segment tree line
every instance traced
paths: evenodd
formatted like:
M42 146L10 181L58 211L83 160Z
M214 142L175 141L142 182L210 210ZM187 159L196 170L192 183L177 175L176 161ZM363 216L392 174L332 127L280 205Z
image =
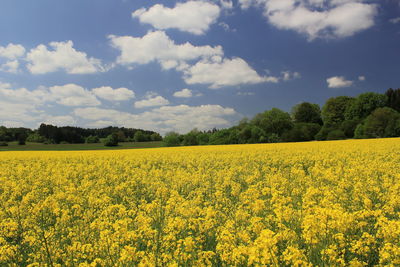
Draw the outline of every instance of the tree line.
M337 140L355 138L375 138L400 137L400 89L388 89L385 94L370 92L360 94L356 97L342 96L329 98L321 109L318 104L303 102L293 107L290 113L276 108L259 113L251 119L244 118L236 125L227 129L204 131L193 130L186 134L181 135L175 132L170 132L165 135L164 140L166 146L179 146L231 144L264 143L287 142L296 142L318 140Z
M119 127L93 128L93 129L67 126L63 127L59 127L48 124L41 124L38 129L33 130L28 128L7 128L3 126L0 126L0 144L5 145L9 142L17 141L21 146L27 142L32 142L49 144L72 143L70 144L89 143L99 143L102 139L106 139L105 143L107 146L107 140L113 140L109 145L116 145L120 142L136 142L161 141L162 139L161 135L157 132L131 128Z

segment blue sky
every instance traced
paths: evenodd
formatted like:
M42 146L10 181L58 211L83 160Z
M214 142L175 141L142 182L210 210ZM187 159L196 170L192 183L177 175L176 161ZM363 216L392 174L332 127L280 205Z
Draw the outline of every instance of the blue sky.
M164 133L170 131L186 132L196 127L201 130L229 127L241 119L274 107L289 111L292 106L303 101L323 104L329 97L341 95L355 96L363 92L370 91L383 93L389 88L400 88L400 6L397 0L368 1L364 0L233 0L183 1L99 0L73 0L65 1L43 0L2 0L0 12L0 125L36 128L42 122L58 125L74 125L86 127L122 126L149 129Z

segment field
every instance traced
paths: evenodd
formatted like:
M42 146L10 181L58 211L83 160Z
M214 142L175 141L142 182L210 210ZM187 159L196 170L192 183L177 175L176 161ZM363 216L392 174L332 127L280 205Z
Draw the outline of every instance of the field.
M46 151L56 151L63 150L61 151L76 150L102 150L109 149L107 150L114 149L112 150L119 149L124 149L147 148L152 148L159 147L163 146L163 142L154 141L156 142L120 142L118 146L114 147L106 147L102 143L84 144L51 144L33 143L29 143L29 142L25 145L18 145L17 142L11 142L6 146L0 146L0 151L39 151L37 150Z
M0 266L250 266L345 266L400 265L400 139L377 139L283 144L268 144L95 151L11 152L0 152Z

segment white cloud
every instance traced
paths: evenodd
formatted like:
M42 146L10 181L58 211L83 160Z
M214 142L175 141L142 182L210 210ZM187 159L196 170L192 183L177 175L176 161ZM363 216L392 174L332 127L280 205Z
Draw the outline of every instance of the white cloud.
M183 98L189 98L193 96L193 94L191 90L186 88L180 91L176 91L173 95L174 97Z
M237 30L230 27L227 23L224 22L220 22L218 25L222 27L226 32L236 32Z
M100 102L93 93L76 84L67 84L62 86L54 86L49 88L50 93L50 98L54 99L58 104L68 106L96 106L101 104Z
M89 125L105 126L114 125L129 127L137 127L157 131L163 133L170 131L177 131L184 134L194 128L201 130L206 130L215 127L225 127L231 125L231 122L226 118L237 115L235 110L231 108L227 108L217 105L205 105L197 106L179 105L177 106L165 106L157 108L138 114L133 114L112 109L90 108L78 108L73 111L74 115L89 121Z
M214 47L208 46L195 46L189 43L177 44L172 40L162 31L148 32L144 37L120 36L109 36L112 46L120 51L121 53L117 60L117 63L125 65L134 64L146 64L155 61L160 63L164 69L168 69L177 67L184 62L197 59L204 57L208 57L216 55L223 55L222 47L218 46Z
M172 28L198 35L204 34L209 28L211 24L215 23L220 14L220 10L219 6L205 1L188 1L183 3L177 3L175 7L173 8L166 7L161 4L157 4L148 9L143 8L139 9L132 13L132 17L138 18L141 23L151 24L154 28L163 30ZM226 6L230 3L223 1L222 3Z
M232 0L219 0L219 3L223 9L231 9L233 8L233 4Z
M155 95L152 93L148 94L147 93L146 99L138 101L135 102L134 105L135 108L142 108L151 107L168 105L169 103L169 101L163 97L158 95Z
M126 88L120 88L114 89L108 86L104 86L102 87L92 89L92 92L98 97L106 100L113 101L125 101L131 99L135 97L135 95L133 91Z
M244 84L254 84L268 82L276 83L280 80L276 77L268 76L261 76L247 64L247 62L240 58L227 59L223 59L219 57L215 57L210 60L203 60L184 70L184 79L187 84L210 84L210 88L215 89L226 86L234 86Z
M16 45L11 43L4 47L0 46L0 57L6 58L12 60L14 60L21 57L25 54L25 48L21 45Z
M54 116L50 116L46 115L43 120L42 122L46 124L49 124L57 126L71 126L76 125L76 121L75 118L69 115Z
M17 60L11 60L1 65L0 66L0 71L12 73L17 73L18 71L19 65L19 61Z
M374 25L374 20L377 13L377 4L366 3L362 0L270 0L240 0L241 8L247 8L252 5L264 8L264 15L271 24L281 29L293 30L299 33L304 34L311 40L318 38L341 38L351 36Z
M358 79L360 81L365 81L366 79L366 77L364 76L359 76Z
M394 24L400 23L400 17L398 17L390 19L390 22Z
M353 81L347 80L342 76L336 76L329 78L326 80L329 88L338 88L349 87L353 85Z
M252 96L256 94L253 92L238 92L237 95L240 96Z
M31 50L27 55L26 59L28 62L27 67L32 74L43 74L63 70L70 74L83 74L99 72L100 71L105 71L99 59L89 58L86 53L78 51L73 48L73 41L69 41L65 42L50 42L51 51L46 46L42 44Z
M293 79L297 79L301 78L301 74L299 72L283 71L282 74L282 78L284 81L288 81Z

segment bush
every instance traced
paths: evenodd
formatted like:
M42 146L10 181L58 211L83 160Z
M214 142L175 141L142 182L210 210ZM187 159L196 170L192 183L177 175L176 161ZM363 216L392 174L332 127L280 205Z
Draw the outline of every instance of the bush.
M46 138L42 136L37 133L33 133L29 135L26 140L28 142L40 143L44 143L46 140Z
M162 141L162 139L161 135L157 133L153 133L152 135L151 133L150 140L153 141Z
M86 143L90 144L93 143L100 143L100 140L98 136L93 136L91 135L86 138Z
M111 134L104 139L104 146L112 147L113 146L118 146L118 135L116 133L112 133L114 134Z
M172 146L179 146L181 141L180 139L180 135L178 133L174 132L168 132L163 139L165 146L171 147Z
M8 146L8 143L4 142L0 142L0 146Z
M66 141L62 141L58 144L70 144L70 143Z
M334 130L330 132L329 133L327 136L327 140L341 140L346 139L346 137L345 133L341 130L337 129L338 130Z
M273 133L269 135L267 139L268 143L276 143L280 142L280 137L275 133Z

